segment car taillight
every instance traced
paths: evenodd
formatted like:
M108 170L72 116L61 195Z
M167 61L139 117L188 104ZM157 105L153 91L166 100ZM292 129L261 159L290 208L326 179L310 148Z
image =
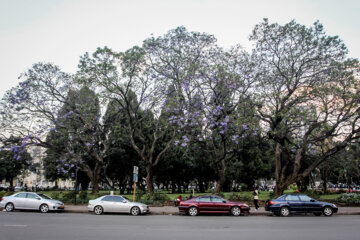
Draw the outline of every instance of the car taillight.
M1 200L2 201L5 199L2 197Z
M273 205L275 203L273 201L269 201L268 204L269 205Z

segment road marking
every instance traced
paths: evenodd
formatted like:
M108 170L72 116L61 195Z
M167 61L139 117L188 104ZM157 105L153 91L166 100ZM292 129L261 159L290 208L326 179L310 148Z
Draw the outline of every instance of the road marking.
M27 225L9 225L5 224L4 227L27 227Z

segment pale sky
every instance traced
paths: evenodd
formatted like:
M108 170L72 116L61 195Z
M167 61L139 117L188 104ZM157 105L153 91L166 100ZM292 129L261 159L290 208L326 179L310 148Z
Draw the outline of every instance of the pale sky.
M135 45L141 45L144 40L152 35L157 36L165 34L169 30L183 25L190 31L206 32L214 35L218 40L219 45L226 48L239 43L246 49L250 51L252 44L247 40L255 24L262 22L262 18L268 18L271 23L276 22L284 24L294 19L299 23L308 26L319 20L324 26L326 32L330 35L338 35L344 41L350 52L349 57L360 58L360 0L204 0L77 0L0 0L0 98L9 89L17 85L19 75L38 62L53 62L66 72L75 73L80 56L86 52L93 53L97 47L107 46L116 51L123 51Z

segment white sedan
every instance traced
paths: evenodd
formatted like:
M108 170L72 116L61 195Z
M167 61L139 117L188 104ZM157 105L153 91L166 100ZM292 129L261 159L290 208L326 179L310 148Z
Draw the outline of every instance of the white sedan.
M150 210L148 205L141 203L136 202L132 202L124 197L123 197L119 195L106 195L93 200L90 200L88 204L88 209L90 212L94 212L97 216L105 212L129 213L133 215L137 215L145 213L149 213Z
M49 211L55 211L64 210L64 203L57 200L52 199L44 194L25 192L19 192L21 193L16 193L10 196L5 197L1 198L0 207L5 209L6 211L10 212L16 209L23 210L38 210L41 212L45 213Z

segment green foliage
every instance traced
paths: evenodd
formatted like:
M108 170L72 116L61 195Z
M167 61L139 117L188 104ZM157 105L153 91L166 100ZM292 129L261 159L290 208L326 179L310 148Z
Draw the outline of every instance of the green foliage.
M53 199L57 199L58 200L60 196L60 193L57 191L53 191L50 195L51 198Z
M168 201L171 199L166 195L168 194L154 193L152 194L145 194L143 197L144 200L161 201Z
M13 192L0 191L0 199L5 196L9 196L15 193Z
M61 202L62 200L65 203L74 203L75 199L75 191L68 191L62 194Z
M303 192L305 194L315 199L319 199L321 195L325 194L322 192L324 191L314 190L307 190Z
M356 193L346 193L344 194L340 194L342 195L335 199L337 200L335 201L348 204L356 204L356 205L360 204L360 194Z
M79 197L77 197L81 200L87 200L88 195L87 191L82 191L79 193Z
M12 151L5 150L1 150L0 153L0 180L5 179L10 182L12 182L13 178L14 178L19 175L30 166L32 161L32 157L30 155L26 150L21 150L25 152L21 153L16 153Z
M140 201L144 195L145 194L144 191L143 191L139 189L138 189L135 194L135 201Z
M225 195L223 192L218 192L220 193L213 193L216 194L218 196L223 197L224 199Z

